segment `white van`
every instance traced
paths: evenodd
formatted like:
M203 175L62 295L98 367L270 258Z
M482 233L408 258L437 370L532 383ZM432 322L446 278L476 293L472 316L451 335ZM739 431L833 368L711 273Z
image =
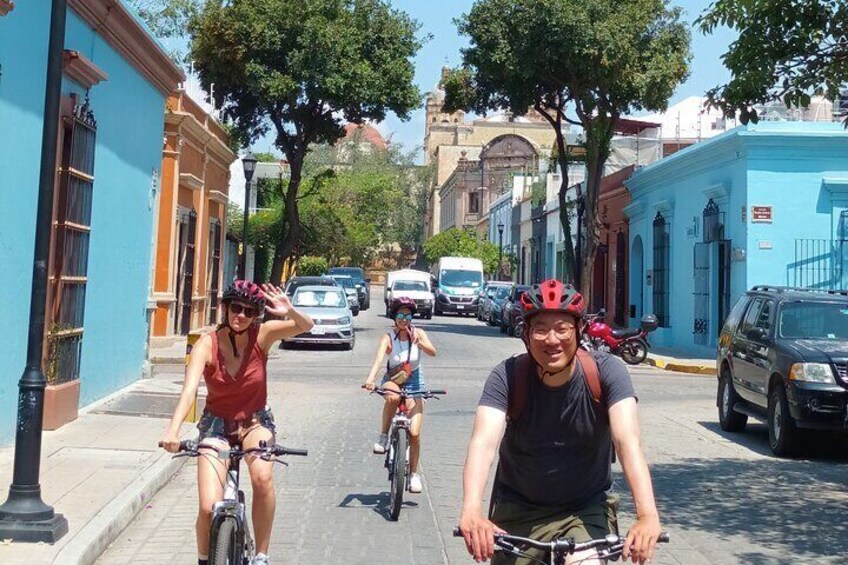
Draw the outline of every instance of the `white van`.
M433 275L436 280L436 298L434 311L437 315L447 312L455 312L460 314L473 315L476 311L479 291L483 288L484 280L484 274L482 261L476 258L458 257L442 257L433 267Z
M432 318L435 297L432 292L431 283L431 275L427 272L410 269L404 269L387 273L385 295L386 313L388 317L392 300L403 296L412 299L416 304L418 314L427 319Z

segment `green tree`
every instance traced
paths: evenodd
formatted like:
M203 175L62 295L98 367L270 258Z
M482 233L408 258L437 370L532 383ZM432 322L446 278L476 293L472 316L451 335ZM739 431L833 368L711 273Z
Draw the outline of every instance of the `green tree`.
M304 256L299 258L297 265L297 274L300 276L319 276L325 274L330 266L324 257Z
M141 19L155 36L161 39L181 39L185 37L190 20L199 10L202 3L200 0L128 0L129 6L134 9ZM185 62L185 52L180 49L174 49L171 54L172 58L178 63Z
M565 236L568 279L577 283L583 292L590 293L591 271L599 239L598 198L603 168L610 152L610 143L618 121L622 115L639 110L663 111L674 90L687 76L689 56L689 30L680 20L680 9L670 9L664 0L477 0L468 14L457 21L459 31L470 38L470 46L462 51L463 66L446 77L446 112L464 108L482 113L502 108L518 116L534 110L551 125L556 135L556 159L563 177L559 192L560 220ZM565 134L569 125L582 126L584 133L587 171L586 194L580 195L583 205L587 236L580 254L580 280L576 280L574 253L566 196L569 181L567 173L571 154Z
M271 275L273 282L280 279L283 263L291 254L302 234L298 198L306 156L313 145L324 143L333 144L343 136L343 120L359 124L367 120L382 121L390 111L407 120L411 110L420 104L420 93L413 83L413 59L422 44L417 36L418 24L404 13L394 9L384 0L210 0L191 22L191 53L204 88L215 84L216 103L233 123L241 140L247 144L270 131L289 163L291 174L284 196L285 234L276 246Z
M466 230L452 228L431 237L424 242L423 249L425 257L430 264L436 263L440 258L453 256L477 258L483 261L485 273L495 273L498 269L499 247L495 244L481 239L475 231L470 229Z
M811 94L824 94L834 100L848 78L848 4L843 0L716 0L696 22L704 33L710 33L720 26L727 26L739 32L739 36L722 56L723 63L733 73L729 83L711 89L707 94L710 104L723 110L727 116L739 116L743 123L759 119L753 104L779 100L788 106L804 107L809 105Z

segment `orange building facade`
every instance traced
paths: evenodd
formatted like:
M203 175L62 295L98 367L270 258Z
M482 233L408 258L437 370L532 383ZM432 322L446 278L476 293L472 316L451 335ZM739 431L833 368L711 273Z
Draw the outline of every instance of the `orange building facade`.
M222 126L181 90L169 96L166 109L164 145L161 178L161 187L156 234L152 300L155 304L150 337L181 335L217 323L219 298L225 283L223 275L229 180L229 166L237 157L229 148L229 136Z

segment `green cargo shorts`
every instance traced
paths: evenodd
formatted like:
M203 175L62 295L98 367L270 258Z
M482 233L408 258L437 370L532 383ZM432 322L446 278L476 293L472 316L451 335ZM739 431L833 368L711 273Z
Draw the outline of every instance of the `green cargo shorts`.
M607 494L605 501L597 502L577 511L564 511L559 509L531 506L511 501L497 500L492 503L490 519L499 527L514 535L548 541L565 537L573 538L578 543L600 538L612 533L619 535L616 511L618 507L618 495ZM491 562L492 565L537 565L531 560L497 552ZM551 557L540 551L531 549L527 553L547 563Z

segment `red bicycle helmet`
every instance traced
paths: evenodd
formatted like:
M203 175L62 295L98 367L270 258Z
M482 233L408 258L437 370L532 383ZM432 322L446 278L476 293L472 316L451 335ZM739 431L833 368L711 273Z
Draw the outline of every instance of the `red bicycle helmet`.
M534 315L544 312L560 312L569 314L580 320L584 313L584 301L582 295L571 285L567 285L555 279L549 279L539 284L533 285L530 290L521 295L522 314L526 325Z
M244 280L236 280L224 293L222 297L222 303L226 305L233 300L238 300L256 308L260 315L265 311L266 301L264 294L258 285L250 281Z
M402 308L408 308L412 314L415 314L417 307L415 302L411 299L407 297L398 297L400 298L393 299L390 310L390 317L394 318L399 310Z

